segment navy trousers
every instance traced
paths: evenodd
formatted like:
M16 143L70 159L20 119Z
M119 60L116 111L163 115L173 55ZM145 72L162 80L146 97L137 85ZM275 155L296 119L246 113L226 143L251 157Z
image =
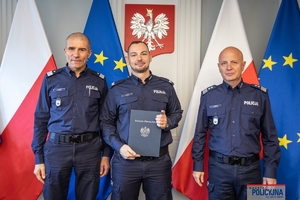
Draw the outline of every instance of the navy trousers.
M165 154L165 155L155 159L147 161L131 160L127 160L122 157L119 153L115 153L112 159L111 164L112 181L113 187L111 199L114 200L138 200L139 193L141 185L144 192L147 200L172 200L172 179L171 181L172 173L171 169L172 163L169 154Z
M208 186L207 184L209 195L209 200L247 200L247 184L261 184L260 166L259 161L252 163L251 165L243 166L220 163L213 158L209 158L208 172L209 170Z
M66 200L68 192L70 178L73 166L75 172L76 178L75 182L76 200L95 200L99 189L100 166L101 146L102 144L98 137L82 143L62 143L58 144L50 138L46 143L44 147L44 152L46 172L46 177L43 189L44 200Z

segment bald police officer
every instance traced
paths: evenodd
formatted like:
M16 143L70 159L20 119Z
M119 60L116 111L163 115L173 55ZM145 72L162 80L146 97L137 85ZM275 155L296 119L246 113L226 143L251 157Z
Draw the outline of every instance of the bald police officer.
M227 47L220 53L218 66L223 79L223 83L217 86L211 86L202 92L192 150L192 156L194 161L193 172L193 176L196 182L201 186L204 184L204 171L203 167L204 159L204 151L207 131L210 131L208 144L210 157L208 166L209 176L207 185L210 199L242 200L246 200L246 184L276 184L276 171L280 158L280 152L278 138L272 115L268 94L266 89L260 86L247 84L242 80L241 76L245 66L245 62L241 51L234 47ZM262 134L264 169L263 180L261 181L259 160L260 144L260 133Z

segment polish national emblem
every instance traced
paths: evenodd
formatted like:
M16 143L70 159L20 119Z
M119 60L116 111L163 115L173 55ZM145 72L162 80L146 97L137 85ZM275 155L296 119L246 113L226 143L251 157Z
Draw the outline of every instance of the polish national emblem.
M140 130L141 136L144 137L148 137L150 133L150 129L146 127L142 127Z
M146 43L153 56L165 53L172 53L174 50L174 5L139 5L125 4L125 11L126 14L125 19L125 51L127 51L127 48L131 41L138 40L142 41Z

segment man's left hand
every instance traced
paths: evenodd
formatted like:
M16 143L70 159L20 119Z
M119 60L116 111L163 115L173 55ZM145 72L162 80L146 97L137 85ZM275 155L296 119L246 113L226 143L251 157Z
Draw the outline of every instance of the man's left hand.
M272 178L263 177L263 184L268 185L272 185L277 183L276 179Z
M100 163L100 177L102 177L106 175L109 171L110 167L109 161L109 157L105 156L103 156Z

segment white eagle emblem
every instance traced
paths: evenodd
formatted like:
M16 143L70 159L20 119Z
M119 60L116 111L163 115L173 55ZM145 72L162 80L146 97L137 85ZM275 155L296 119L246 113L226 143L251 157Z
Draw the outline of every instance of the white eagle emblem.
M140 130L141 136L144 137L148 137L150 132L150 129L146 127L142 127Z
M132 30L132 35L137 37L138 39L142 37L143 35L143 39L142 41L147 43L149 50L155 50L157 46L158 47L162 49L164 46L164 44L160 44L157 40L157 36L160 39L168 35L166 31L170 28L168 26L169 22L168 19L164 13L159 14L155 19L155 25L153 22L153 9L147 9L147 14L145 15L151 17L145 25L145 18L139 13L135 13L131 20L131 27L130 27L133 31ZM156 46L155 43L154 45L152 40L156 41Z

